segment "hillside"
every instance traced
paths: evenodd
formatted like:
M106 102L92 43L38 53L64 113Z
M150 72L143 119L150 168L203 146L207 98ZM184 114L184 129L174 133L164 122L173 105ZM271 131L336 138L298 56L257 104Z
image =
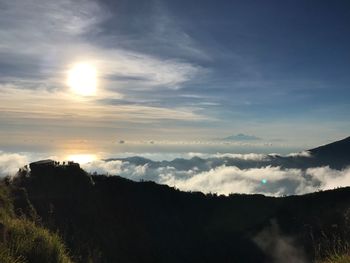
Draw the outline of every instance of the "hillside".
M348 165L350 164L350 137L346 138L338 141L325 145L309 150L316 160L317 159L320 164L326 164L336 168L343 168Z
M108 177L100 175L90 176L78 167L70 168L58 166L42 170L36 169L29 174L23 173L15 178L12 183L13 189L24 189L30 203L40 218L43 225L52 231L60 234L71 252L74 261L79 262L299 262L310 262L317 257L323 257L330 250L342 250L341 244L349 239L350 187L300 196L294 196L281 198L267 197L260 195L232 195L228 197L196 193L182 192L170 187L149 182L135 182L116 176ZM20 209L29 216L29 211L25 195L16 195L14 205L16 210Z
M7 185L3 182L0 183L0 263L45 263L49 262L56 263L70 263L72 262L65 246L58 235L45 229L41 224L35 210L31 205L27 198L25 190ZM17 205L16 209L13 204Z

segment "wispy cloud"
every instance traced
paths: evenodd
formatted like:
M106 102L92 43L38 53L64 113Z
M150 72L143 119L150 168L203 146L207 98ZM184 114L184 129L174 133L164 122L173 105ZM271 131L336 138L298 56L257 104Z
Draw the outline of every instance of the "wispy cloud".
M45 90L36 91L30 90L21 90L21 97L16 90L10 87L2 86L2 98L3 102L0 109L3 112L10 118L15 117L29 118L33 119L46 118L60 119L65 120L71 117L79 117L82 122L84 119L92 121L97 118L108 123L114 120L127 120L131 122L146 122L152 120L168 119L173 120L198 120L208 118L197 113L195 108L170 108L154 107L135 103L123 105L110 105L106 108L104 104L96 103L95 98L79 98L65 92L52 92Z
M175 89L180 88L181 83L188 81L200 71L200 67L184 61L180 61L176 57L164 59L156 56L120 48L117 43L112 47L106 48L88 41L86 35L99 31L99 25L109 17L109 11L94 1L87 0L77 1L64 0L59 2L55 1L30 0L25 2L19 1L4 2L1 11L1 19L0 34L1 42L0 46L1 68L10 71L0 77L1 89L15 89L43 90L66 91L65 80L65 74L70 65L79 61L87 61L95 64L98 69L100 80L99 96L120 98L122 93L126 94L130 89L137 89L141 90L158 88L167 89Z
M56 120L55 126L60 125L66 130L66 135L73 132L72 119L76 123L105 128L100 130L100 137L108 137L107 129L116 128L124 123L149 123L170 120L183 122L209 119L196 107L178 104L171 106L163 99L167 91L175 91L200 74L204 69L200 66L176 55L164 57L150 53L134 50L118 44L118 38L113 45L93 41L90 36L101 33L103 23L108 23L112 15L105 5L96 1L88 0L75 1L69 0L59 1L29 0L25 2L24 1L0 1L2 7L0 11L0 90L2 95L0 99L1 122L5 124L15 119L23 126L31 120L27 126L28 136L38 136L29 132L33 126L51 125L50 120ZM97 96L85 99L71 94L66 84L66 72L73 64L80 61L85 61L95 65L99 75ZM109 104L112 99L126 102L116 105ZM158 94L162 94L161 103L154 104ZM107 41L107 37L100 36L100 39Z
M60 1L48 0L9 1L0 0L0 102L1 120L6 124L17 118L17 124L26 118L37 119L31 126L42 126L46 120L40 118L55 119L66 128L66 134L75 132L76 127L70 127L65 120L75 116L76 123L90 122L91 126L100 127L100 137L109 137L111 133L105 132L110 128L119 128L109 123L114 122L134 128L135 138L155 132L147 127L135 127L135 123L150 123L154 120L163 124L163 138L167 136L169 122L178 127L174 133L182 132L181 136L186 136L196 128L200 133L197 137L215 138L223 137L231 131L240 130L266 138L283 138L287 142L302 144L319 144L325 138L345 135L349 125L336 118L323 119L325 115L316 110L314 103L305 103L319 93L309 90L326 90L327 84L321 79L312 79L301 76L297 79L285 75L285 69L280 61L258 59L263 54L274 56L275 52L260 53L260 41L248 41L242 29L247 17L241 17L240 6L231 10L237 15L220 13L218 18L208 20L199 13L190 18L186 10L179 11L178 6L170 1L126 1L64 0ZM66 86L66 71L75 63L81 61L90 62L96 66L99 78L96 97L88 99L74 97ZM331 115L346 117L347 105L337 103ZM255 142L259 138L237 136L233 141ZM286 56L286 63L293 62L294 57ZM296 90L305 90L309 93L292 92ZM270 61L279 65L271 68ZM308 139L302 140L301 133ZM267 45L273 47L276 41ZM315 137L315 129L320 131ZM37 135L28 133L28 137ZM14 126L11 133L16 133ZM4 124L0 128L4 132ZM302 112L302 117L296 118Z
M282 234L279 227L275 221L272 221L270 225L266 227L255 236L253 240L264 252L271 256L273 263L278 263L285 262L287 257L289 262L300 263L305 263L307 262L304 250L299 246L297 242L293 237Z
M155 56L125 49L118 46L118 42L112 47L106 48L88 41L85 36L99 30L99 25L109 17L109 12L96 2L88 0L76 1L66 0L57 2L57 1L30 0L25 2L21 1L4 2L1 11L1 20L0 34L1 40L0 51L2 67L13 65L11 74L1 81L15 82L22 80L50 81L48 86L60 86L63 75L69 64L81 60L87 60L96 64L102 79L109 79L110 84L104 83L112 90L111 85L125 84L125 79L128 79L129 88L136 76L140 81L136 84L142 88L151 88L155 86L160 86L167 88L179 88L181 83L191 79L200 70L199 66L179 60L175 57L166 59L159 58ZM124 77L124 81L117 78L111 81L112 75ZM32 88L21 81L21 88Z

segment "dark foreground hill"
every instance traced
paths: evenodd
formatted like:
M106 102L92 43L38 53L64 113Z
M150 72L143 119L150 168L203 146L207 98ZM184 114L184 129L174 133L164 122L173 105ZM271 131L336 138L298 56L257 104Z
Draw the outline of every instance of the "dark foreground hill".
M12 192L16 214L31 218L34 210L36 215L35 221L61 236L69 249L72 259L76 262L233 262L311 262L317 257L321 257L331 249L336 250L341 249L350 236L349 228L350 212L350 188L345 188L305 195L280 198L267 197L260 195L232 195L228 197L195 193L182 192L170 187L149 182L135 182L116 176L107 177L98 175L90 176L78 167L55 166L43 169L35 169L31 173L23 172L17 176L9 186Z

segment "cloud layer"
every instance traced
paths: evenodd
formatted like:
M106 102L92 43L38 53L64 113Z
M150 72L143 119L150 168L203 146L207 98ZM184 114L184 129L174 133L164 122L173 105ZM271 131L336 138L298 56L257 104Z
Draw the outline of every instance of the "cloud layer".
M257 168L241 169L235 166L230 166L222 165L202 172L197 166L187 170L179 170L170 166L152 168L148 163L139 165L134 164L127 161L116 160L107 162L103 161L95 161L91 163L83 165L83 168L91 172L96 172L100 174L119 175L136 181L143 180L150 180L159 183L177 187L181 190L188 191L200 191L206 193L214 193L227 195L231 193L262 194L275 196L299 194L303 194L321 190L331 189L350 185L350 168L342 170L335 170L328 167L323 167L309 168L305 170L299 169L284 169L280 167L275 167L269 166Z
M228 195L232 193L261 194L276 196L302 194L339 187L350 186L350 167L340 170L332 169L328 166L310 167L303 169L273 165L273 155L252 154L220 154L206 155L207 160L193 154L188 154L192 159L175 159L171 161L154 161L140 157L132 157L121 159L97 160L81 165L87 172L112 176L117 175L136 181L146 180L169 185L185 191L200 191L206 193L214 193ZM20 166L21 167L38 157L22 154L17 154L0 152L0 176L14 175Z

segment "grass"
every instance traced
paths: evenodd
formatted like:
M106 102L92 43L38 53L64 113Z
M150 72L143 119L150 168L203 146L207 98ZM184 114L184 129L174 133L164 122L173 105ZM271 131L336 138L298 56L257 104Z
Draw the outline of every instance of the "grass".
M323 258L321 259L316 260L315 263L350 263L350 245L348 241L342 238L336 236L331 238L331 237L324 235L324 243L326 243L326 246L324 246L323 251L326 251Z
M27 261L21 256L16 257L16 256L11 255L11 251L3 244L1 242L0 247L0 262L5 263L26 263Z
M316 261L316 263L350 263L350 255L348 254L336 254L331 256L330 256L325 259L321 261Z
M72 263L72 262L62 241L59 236L38 225L34 222L24 217L20 217L15 215L13 207L7 186L3 184L0 184L0 226L5 231L0 231L0 263L7 263Z

